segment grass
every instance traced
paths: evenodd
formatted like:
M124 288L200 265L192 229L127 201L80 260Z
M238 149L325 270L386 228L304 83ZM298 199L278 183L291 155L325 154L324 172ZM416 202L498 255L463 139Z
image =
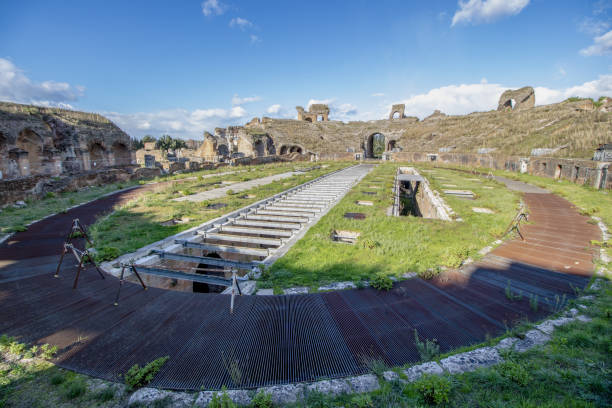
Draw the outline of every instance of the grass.
M235 194L226 195L213 201L195 202L186 201L178 202L171 199L187 195L186 192L195 193L221 187L220 183L230 181L240 182L294 170L295 164L276 164L254 167L236 174L212 177L204 180L197 178L177 184L164 184L157 189L143 194L136 199L118 208L109 216L100 219L90 227L90 235L98 252L97 260L110 260L122 254L132 252L144 246L180 232L280 192L337 169L350 165L350 163L321 163L327 166L275 182ZM185 222L166 226L160 224L171 219L179 219ZM209 204L225 204L225 206L217 209L210 208ZM247 194L252 196L244 198Z
M86 187L77 191L60 193L47 193L43 198L34 200L26 200L27 207L21 208L15 208L12 206L8 206L0 210L0 233L7 233L23 231L27 229L27 224L55 213L59 213L75 205L87 202L98 198L106 194L131 186L153 182L176 181L205 176L222 172L233 171L250 171L256 166L247 166L243 167L235 168L222 167L212 170L206 170L190 173L186 173L157 177L151 180L145 180L120 182L99 186Z
M440 267L457 267L468 257L479 258L478 251L502 235L512 218L516 213L519 200L518 195L498 183L484 179L470 180L473 176L450 170L438 169L433 173L422 173L428 178L433 189L441 191L444 183L458 185L450 189L470 189L476 194L476 200L467 200L450 196L444 197L446 201L464 221L460 222L435 220L409 216L401 217L386 216L388 208L392 205L392 186L398 164L389 163L379 165L356 186L298 242L292 247L288 253L273 265L260 283L262 287L312 286L335 281L351 281L370 280L380 273L399 276L407 272L416 272L423 276L436 274ZM361 235L356 245L332 242L330 236L333 229L360 231ZM344 219L345 212L360 212L366 214L366 220ZM472 207L485 207L494 210L494 214L473 213ZM355 203L359 200L373 201L374 206L360 206ZM365 192L375 192L371 196Z
M111 192L133 185L138 184L135 182L125 182L85 188L74 192L57 193L52 195L50 194L40 200L26 200L27 207L21 208L15 208L12 206L7 206L0 211L0 233L5 233L25 231L27 224L45 217L52 214L61 212L75 205L93 200Z

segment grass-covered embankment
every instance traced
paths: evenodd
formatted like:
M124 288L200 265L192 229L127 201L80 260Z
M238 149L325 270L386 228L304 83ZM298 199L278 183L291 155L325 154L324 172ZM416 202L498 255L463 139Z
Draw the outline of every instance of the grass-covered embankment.
M377 272L393 275L414 272L424 275L437 273L440 266L456 267L468 257L477 258L479 250L501 236L510 221L517 211L519 196L499 183L475 177L465 173L442 169L421 173L430 180L432 189L468 189L476 194L476 200L468 200L442 194L447 203L463 221L445 221L408 216L396 217L387 216L387 212L393 201L392 187L398 163L380 164L356 186L297 243L265 273L260 285L269 287L312 286L326 282L370 280ZM331 233L333 229L360 231L361 235L355 246L331 241ZM366 220L357 220L343 218L346 212L358 212L366 214ZM493 210L494 214L473 213L472 207L484 207ZM356 205L357 200L372 201L374 206ZM419 166L422 170L432 170L426 167ZM442 184L453 185L457 187L446 187ZM375 192L371 196L365 192Z
M317 163L321 167L275 182L210 201L195 202L187 201L172 201L176 198L221 187L221 182L238 182L251 180L308 167L308 164L275 164L252 167L247 171L203 179L197 178L176 184L165 184L154 190L147 192L128 203L115 209L113 213L99 220L89 229L100 260L111 260L122 254L133 252L142 247L200 224L313 179L353 163L343 163ZM181 223L165 226L160 223L175 219L181 220ZM226 206L214 209L208 206L212 203Z

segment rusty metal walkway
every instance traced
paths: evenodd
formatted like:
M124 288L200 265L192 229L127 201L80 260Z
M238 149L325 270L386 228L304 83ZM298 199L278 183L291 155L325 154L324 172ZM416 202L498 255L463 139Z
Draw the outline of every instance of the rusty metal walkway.
M521 228L527 240L507 242L475 265L428 281L413 279L399 283L389 293L368 289L290 296L243 296L237 299L235 312L230 316L227 295L178 292L152 288L146 292L136 284L126 283L119 308L111 305L118 283L112 276L102 281L92 269L84 271L77 290L71 288L74 265L66 264L58 279L52 278L64 232L60 230L77 216L85 225L93 221L93 213L104 211L123 197L119 194L44 220L0 246L0 333L18 337L21 341L55 344L60 349L55 362L60 366L93 376L120 381L120 376L136 363L143 364L161 356L171 357L151 385L168 389L241 388L352 375L366 372L373 360L381 360L391 366L417 361L419 357L414 341L414 329L422 339L437 339L442 351L483 341L489 336L498 336L520 319L539 319L550 313L559 300L575 297L575 288L584 287L592 271L590 240L599 238L599 232L565 200L550 194L525 194L524 199L531 212L530 224ZM508 285L523 298L510 301L504 293ZM539 296L539 309L530 308L529 297Z

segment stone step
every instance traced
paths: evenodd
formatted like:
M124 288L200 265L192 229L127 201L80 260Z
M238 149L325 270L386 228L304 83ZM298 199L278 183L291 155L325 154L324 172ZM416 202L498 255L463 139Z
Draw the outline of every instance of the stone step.
M287 238L292 236L294 234L290 231L287 231L282 229L260 228L252 228L245 226L224 225L220 227L222 232L229 232L250 234L254 235L277 236Z

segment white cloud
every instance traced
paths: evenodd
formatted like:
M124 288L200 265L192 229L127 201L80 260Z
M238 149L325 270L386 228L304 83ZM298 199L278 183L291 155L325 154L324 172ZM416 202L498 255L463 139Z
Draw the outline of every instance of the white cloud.
M269 106L266 111L269 114L277 114L279 113L281 109L281 105L279 104L274 104L270 106Z
M434 110L438 109L445 113L453 115L460 115L478 111L488 111L496 108L501 95L505 90L518 88L518 86L510 86L499 84L485 83L471 84L451 85L433 89L425 93L412 96L401 103L406 103L406 115L414 115L423 118L431 114ZM574 86L561 89L554 89L543 87L535 87L536 105L543 105L557 103L573 96L597 98L604 95L612 95L612 75L601 75L598 79Z
M610 28L610 23L606 21L593 18L589 17L586 17L579 23L578 28L579 31L590 35L596 36L600 35L605 32Z
M217 0L206 0L201 4L202 12L205 16L219 15L223 14L226 8L224 4Z
M584 56L598 56L612 54L612 30L600 36L594 38L594 44L579 51Z
M453 17L451 26L461 23L488 23L505 16L515 15L519 13L529 4L530 0L470 0L466 2L460 0L458 4L459 8L455 13Z
M85 88L81 86L73 86L65 82L46 81L38 83L32 81L11 61L6 59L0 58L0 100L44 106L51 106L69 109L74 109L68 102L75 101L84 93Z
M257 96L247 97L242 98L235 94L232 99L232 105L240 105L248 103L256 102L261 100L261 97Z
M382 97L386 95L383 93L374 93L370 95L373 97Z
M231 19L229 25L231 27L237 27L243 30L247 29L248 28L253 27L253 23L246 19L240 17L236 17Z
M568 88L556 90L543 87L535 87L536 97L536 102L540 105L560 102L570 97L579 96L577 97L593 98L595 99L601 96L612 96L612 75L600 75L598 79Z
M482 82L477 84L469 84L451 85L433 89L426 93L412 96L404 101L407 115L415 115L421 118L425 117L431 114L434 110L438 109L447 114L464 114L476 111L485 111L495 108L501 93L509 88L498 84L490 84L486 82Z
M103 114L132 136L142 136L146 134L151 134L156 136L167 133L175 137L201 139L203 131L225 126L244 124L249 112L239 106L235 106L230 109L215 108L209 109L198 109L191 111L184 109L173 109L154 112L143 112L128 114L113 112L104 112Z
M307 109L310 109L311 105L316 104L324 104L329 105L336 101L335 100L334 98L329 98L331 99L324 99L320 100L314 99L310 99L307 105Z
M251 43L257 43L262 41L260 37L256 35L252 34L250 36Z

